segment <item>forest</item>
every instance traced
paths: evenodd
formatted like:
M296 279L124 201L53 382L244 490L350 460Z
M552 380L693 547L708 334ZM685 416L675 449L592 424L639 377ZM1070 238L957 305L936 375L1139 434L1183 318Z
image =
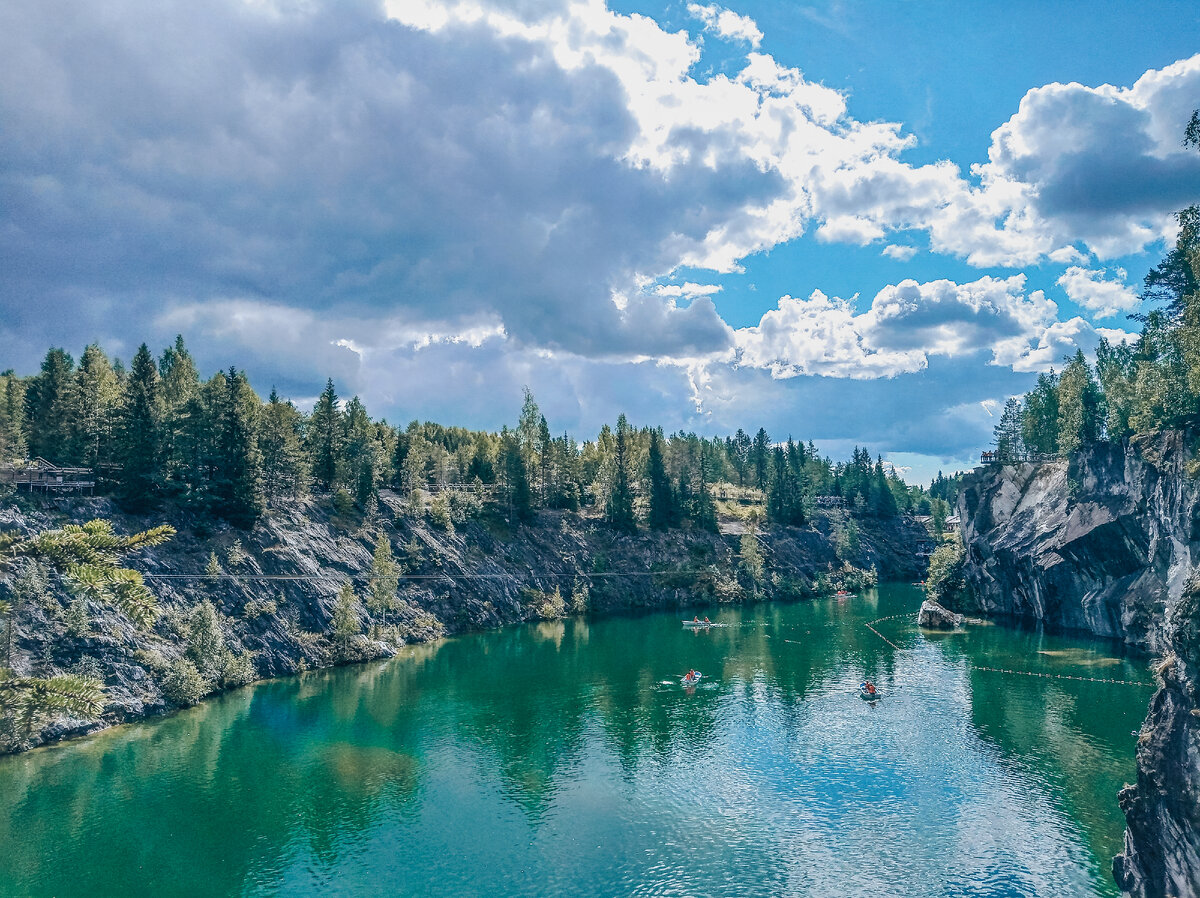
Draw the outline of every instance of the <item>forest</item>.
M817 501L841 501L855 513L887 518L909 511L945 519L957 480L939 475L929 491L905 484L892 468L860 448L844 463L822 457L812 442L773 440L763 428L722 438L631 426L623 416L588 441L554 433L528 388L518 420L496 433L415 421L402 428L372 418L358 396L343 401L330 379L309 413L272 391L264 402L236 367L203 379L181 335L156 358L144 343L127 366L95 344L86 347L77 361L62 347L48 350L37 374L22 377L9 370L0 375L0 461L14 469L32 458L93 469L98 491L111 494L130 512L148 512L167 503L247 529L272 505L308 495L327 496L341 511L370 511L383 488L407 497L420 490L433 495L429 516L445 524L486 513L501 513L515 523L531 522L541 509L592 510L619 531L692 527L716 530L718 504L784 525L805 525Z

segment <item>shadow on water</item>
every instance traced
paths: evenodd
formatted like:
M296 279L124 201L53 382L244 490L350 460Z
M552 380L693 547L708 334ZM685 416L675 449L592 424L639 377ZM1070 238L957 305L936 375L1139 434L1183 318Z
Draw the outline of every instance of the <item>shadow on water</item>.
M864 626L866 620L916 610L918 591L893 585L850 599L707 610L721 626L693 632L671 614L540 623L407 648L392 662L304 675L239 691L170 718L115 730L89 740L0 762L0 895L206 895L545 894L873 895L878 894L1116 894L1104 872L1122 829L1114 791L1133 774L1131 730L1139 724L1149 690L1008 677L971 668L981 663L1145 677L1135 666L1083 641L990 627L929 639L901 619L886 625L899 653ZM885 698L876 704L859 701L855 685L866 675L879 684ZM699 687L685 690L678 680L690 668L705 673Z

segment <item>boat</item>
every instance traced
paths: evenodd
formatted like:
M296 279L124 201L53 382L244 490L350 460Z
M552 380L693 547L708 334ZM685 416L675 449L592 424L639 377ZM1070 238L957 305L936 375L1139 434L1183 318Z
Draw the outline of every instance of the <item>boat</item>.
M681 684L686 687L695 685L702 679L702 674L698 671L693 671L691 676L686 675L681 678Z
M859 686L859 693L861 699L868 701L875 701L881 699L881 692L877 689L873 692L868 691L865 686Z
M849 591L845 590L838 590L835 595L840 598L848 597L854 594Z
M683 627L696 628L708 628L714 625L711 621L682 620Z

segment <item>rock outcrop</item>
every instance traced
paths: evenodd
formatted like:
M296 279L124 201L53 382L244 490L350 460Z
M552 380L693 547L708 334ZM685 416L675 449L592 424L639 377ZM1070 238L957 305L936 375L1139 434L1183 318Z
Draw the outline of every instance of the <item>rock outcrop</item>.
M1160 685L1138 739L1138 781L1121 792L1120 802L1127 819L1124 852L1114 859L1114 875L1123 892L1136 898L1185 898L1200 895L1200 639L1196 635L1200 612L1195 575L1200 558L1200 481L1189 475L1188 464L1196 454L1185 434L1169 432L1089 448L1066 459L978 469L964 478L958 502L967 557L968 596L960 610L1033 620L1055 629L1073 629L1121 640L1133 650L1165 658L1157 667Z
M817 576L838 570L833 521L821 515L808 528L762 528L758 537L766 576L753 583L738 562L739 537L693 531L619 535L592 517L563 512L541 512L535 524L510 529L502 520L464 522L448 529L435 526L405 500L385 492L375 518L341 517L326 503L305 501L272 510L249 532L169 510L143 517L124 515L107 499L31 500L0 507L0 530L31 532L95 518L109 518L121 534L168 522L179 532L173 540L127 560L144 574L161 602L153 629L139 632L120 612L92 603L84 627L69 622L72 598L56 583L38 600L24 603L17 617L12 665L21 673L40 677L72 671L104 680L107 705L100 720L58 721L27 735L0 732L9 748L22 748L174 709L163 688L169 667L182 656L190 611L204 600L214 604L228 647L237 654L252 653L255 676L272 677L348 661L387 657L401 644L472 629L489 628L580 609L599 614L639 608L682 607L713 602L801 598ZM386 533L405 576L400 582L399 603L372 638L363 612L364 633L338 645L329 638L336 593L347 578L364 594L377 533ZM926 535L923 527L909 519L879 520L860 518L859 554L850 561L860 568L876 567L884 579L912 579L922 570L914 548Z
M917 621L920 627L931 629L954 629L962 625L964 621L963 615L951 611L932 599L926 599L919 609Z

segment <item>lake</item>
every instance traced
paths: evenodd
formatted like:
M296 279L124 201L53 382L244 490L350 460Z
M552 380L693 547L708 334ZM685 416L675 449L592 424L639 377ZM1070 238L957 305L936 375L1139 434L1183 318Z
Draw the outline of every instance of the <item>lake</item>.
M1150 688L999 672L1005 670L1149 682L1145 662L1123 660L1113 644L981 624L952 635L922 634L913 625L920 589L887 584L855 598L702 610L722 626L697 632L683 629L679 613L534 624L407 648L393 661L311 674L242 689L166 719L117 728L91 738L0 760L0 896L376 896L1109 896L1119 894L1108 871L1124 830L1115 792L1134 777L1135 736L1151 694ZM857 696L863 676L878 682L883 698L870 704ZM692 667L704 673L699 686L685 690L678 679Z

